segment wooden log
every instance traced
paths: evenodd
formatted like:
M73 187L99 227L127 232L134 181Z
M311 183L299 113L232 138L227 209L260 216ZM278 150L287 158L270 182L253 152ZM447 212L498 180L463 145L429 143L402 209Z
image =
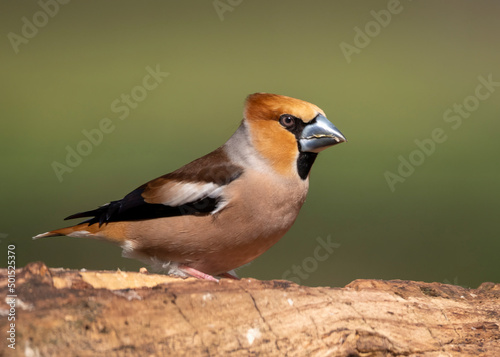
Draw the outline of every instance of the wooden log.
M500 284L484 283L476 290L446 284L405 281L356 280L343 288L305 287L286 281L260 281L252 279L232 280L222 279L219 283L170 277L163 275L116 271L83 271L47 268L43 263L36 262L16 271L15 349L9 348L8 332L10 328L8 299L1 302L0 332L4 335L0 354L12 356L253 356L261 355L292 356L500 356ZM0 287L2 296L8 296L7 269L0 269Z

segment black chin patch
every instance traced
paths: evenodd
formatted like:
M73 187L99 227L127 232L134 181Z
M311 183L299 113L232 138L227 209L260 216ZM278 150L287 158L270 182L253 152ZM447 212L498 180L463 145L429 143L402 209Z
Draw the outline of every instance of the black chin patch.
M302 180L306 180L308 176L312 166L317 156L317 153L311 152L300 152L297 161L297 170L299 175Z
M317 153L309 152L303 152L299 140L301 139L304 128L309 125L314 124L318 121L316 119L319 114L312 120L306 123L301 119L294 116L290 114L283 114L280 118L280 124L282 116L287 116L294 119L294 125L289 128L284 127L293 134L297 140L297 143L299 152L299 156L297 160L297 170L299 175L302 180L306 180L308 176L312 166L317 156Z

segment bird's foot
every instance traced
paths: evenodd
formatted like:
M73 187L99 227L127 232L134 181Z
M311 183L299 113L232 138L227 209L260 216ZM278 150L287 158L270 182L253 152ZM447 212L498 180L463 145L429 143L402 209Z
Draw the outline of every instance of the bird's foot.
M179 264L178 269L188 275L199 279L211 281L218 282L219 280L210 275L197 270L193 268L189 267L185 265L180 265Z

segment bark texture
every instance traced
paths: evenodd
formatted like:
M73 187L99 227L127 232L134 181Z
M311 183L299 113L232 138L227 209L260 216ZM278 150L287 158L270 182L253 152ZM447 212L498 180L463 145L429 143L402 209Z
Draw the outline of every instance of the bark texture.
M80 271L48 268L38 261L18 270L16 278L16 350L9 349L3 337L0 354L18 356L252 356L262 355L283 356L500 356L500 284L484 283L476 290L446 284L403 281L356 280L343 288L305 287L286 281L231 280L223 279L218 283L169 277L162 275L115 271ZM6 319L10 308L2 298L0 309L0 330L7 338L10 322ZM3 297L9 295L6 269L0 269L0 288Z

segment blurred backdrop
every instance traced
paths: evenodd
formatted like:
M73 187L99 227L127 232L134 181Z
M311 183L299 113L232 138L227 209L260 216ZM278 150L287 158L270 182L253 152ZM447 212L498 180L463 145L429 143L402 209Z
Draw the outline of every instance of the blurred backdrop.
M33 235L70 224L63 217L119 198L144 182L171 171L223 144L241 122L244 97L259 90L292 96L318 104L350 141L321 153L312 171L309 196L294 226L280 242L253 263L238 270L239 276L263 279L287 278L306 285L342 286L358 278L397 279L444 282L473 287L485 281L500 281L499 199L500 61L500 3L495 1L260 1L234 0L200 1L70 1L43 0L30 2L5 1L0 4L1 52L1 113L0 154L2 166L0 241L0 266L7 266L7 244L15 243L18 267L39 259L52 267L136 270L143 264L121 257L121 249L104 242L62 237L31 241Z

